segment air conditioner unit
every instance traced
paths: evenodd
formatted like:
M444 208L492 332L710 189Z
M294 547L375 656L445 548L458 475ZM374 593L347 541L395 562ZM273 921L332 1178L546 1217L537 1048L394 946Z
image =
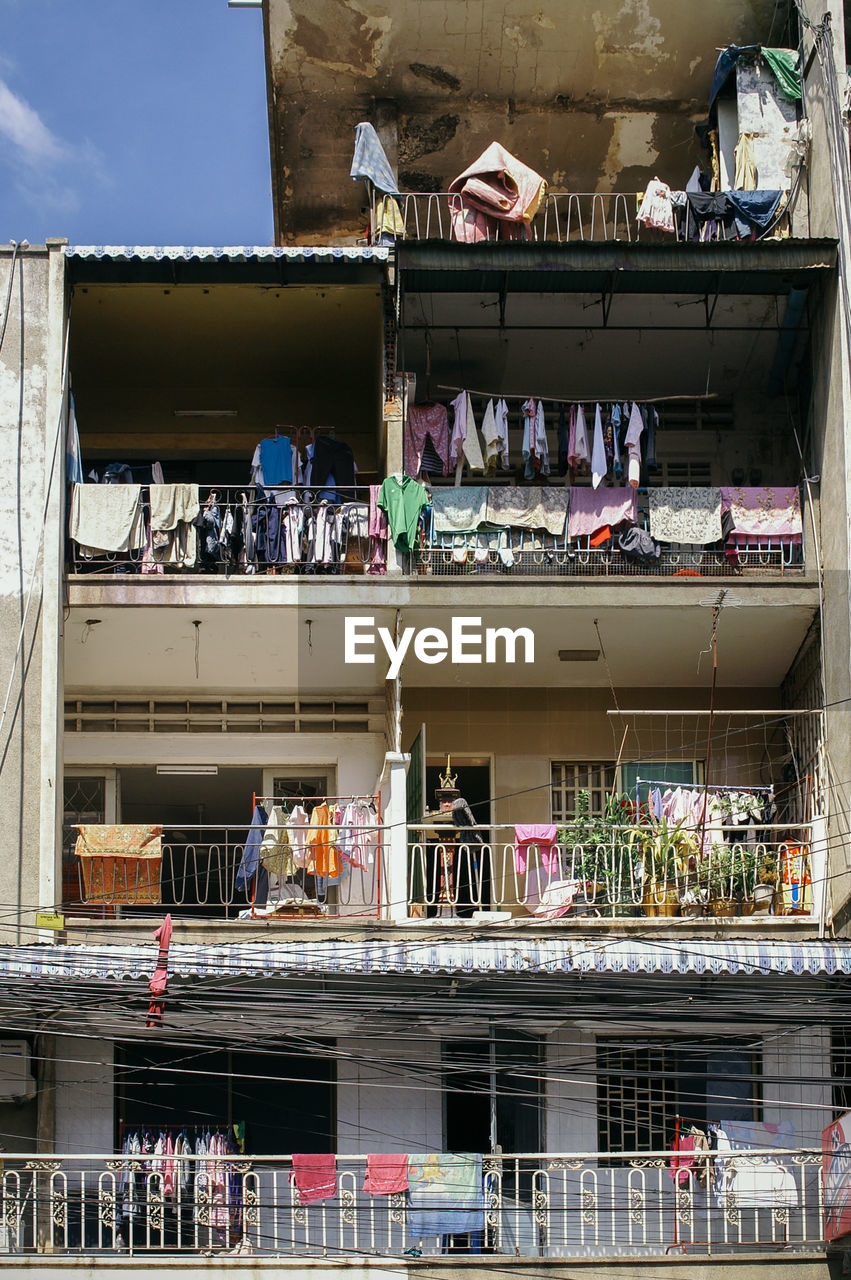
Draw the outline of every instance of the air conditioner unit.
M0 1100L27 1099L34 1097L36 1092L36 1083L32 1073L30 1045L24 1039L17 1040L0 1040Z

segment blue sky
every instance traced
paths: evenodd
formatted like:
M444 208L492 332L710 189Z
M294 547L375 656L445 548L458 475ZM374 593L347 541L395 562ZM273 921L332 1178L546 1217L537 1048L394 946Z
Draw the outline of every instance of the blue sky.
M271 244L273 232L261 11L228 9L226 0L0 0L0 242L25 239L34 244L50 236L66 236L75 244Z

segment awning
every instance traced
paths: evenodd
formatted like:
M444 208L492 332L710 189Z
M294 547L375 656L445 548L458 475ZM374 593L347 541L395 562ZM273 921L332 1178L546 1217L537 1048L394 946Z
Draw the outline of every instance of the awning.
M317 262L388 261L390 248L362 246L189 246L85 246L69 245L63 248L64 256L72 258L130 260L214 261L223 259L238 261L284 259L297 262Z
M535 939L515 936L495 939L395 939L332 940L306 937L300 941L198 945L172 942L168 969L175 978L281 978L301 974L337 975L430 974L599 974L818 975L851 974L851 942L787 941L773 939L713 940L557 938ZM71 978L134 980L149 978L156 964L157 946L152 944L87 946L37 945L0 949L0 980Z

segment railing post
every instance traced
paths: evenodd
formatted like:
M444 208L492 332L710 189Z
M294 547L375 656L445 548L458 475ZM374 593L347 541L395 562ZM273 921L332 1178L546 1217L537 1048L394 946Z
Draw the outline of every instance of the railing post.
M381 907L382 918L395 922L407 919L408 844L406 774L411 755L400 752L388 752L385 757L385 773L388 777L387 797L383 812L384 834L383 889Z

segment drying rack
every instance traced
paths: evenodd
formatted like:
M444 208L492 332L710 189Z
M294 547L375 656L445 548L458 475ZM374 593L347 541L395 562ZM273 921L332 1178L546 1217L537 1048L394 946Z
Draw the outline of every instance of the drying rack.
M259 804L266 810L267 806L313 803L314 807L321 804L339 804L344 806L357 801L362 801L372 805L376 812L376 828L381 829L381 795L318 795L314 796L296 795L281 796L265 795L254 792L252 796L252 815ZM376 864L376 912L378 912L381 896L382 884L381 880L382 860L379 855ZM251 919L257 918L255 914L257 877L255 876L252 887L251 910Z

